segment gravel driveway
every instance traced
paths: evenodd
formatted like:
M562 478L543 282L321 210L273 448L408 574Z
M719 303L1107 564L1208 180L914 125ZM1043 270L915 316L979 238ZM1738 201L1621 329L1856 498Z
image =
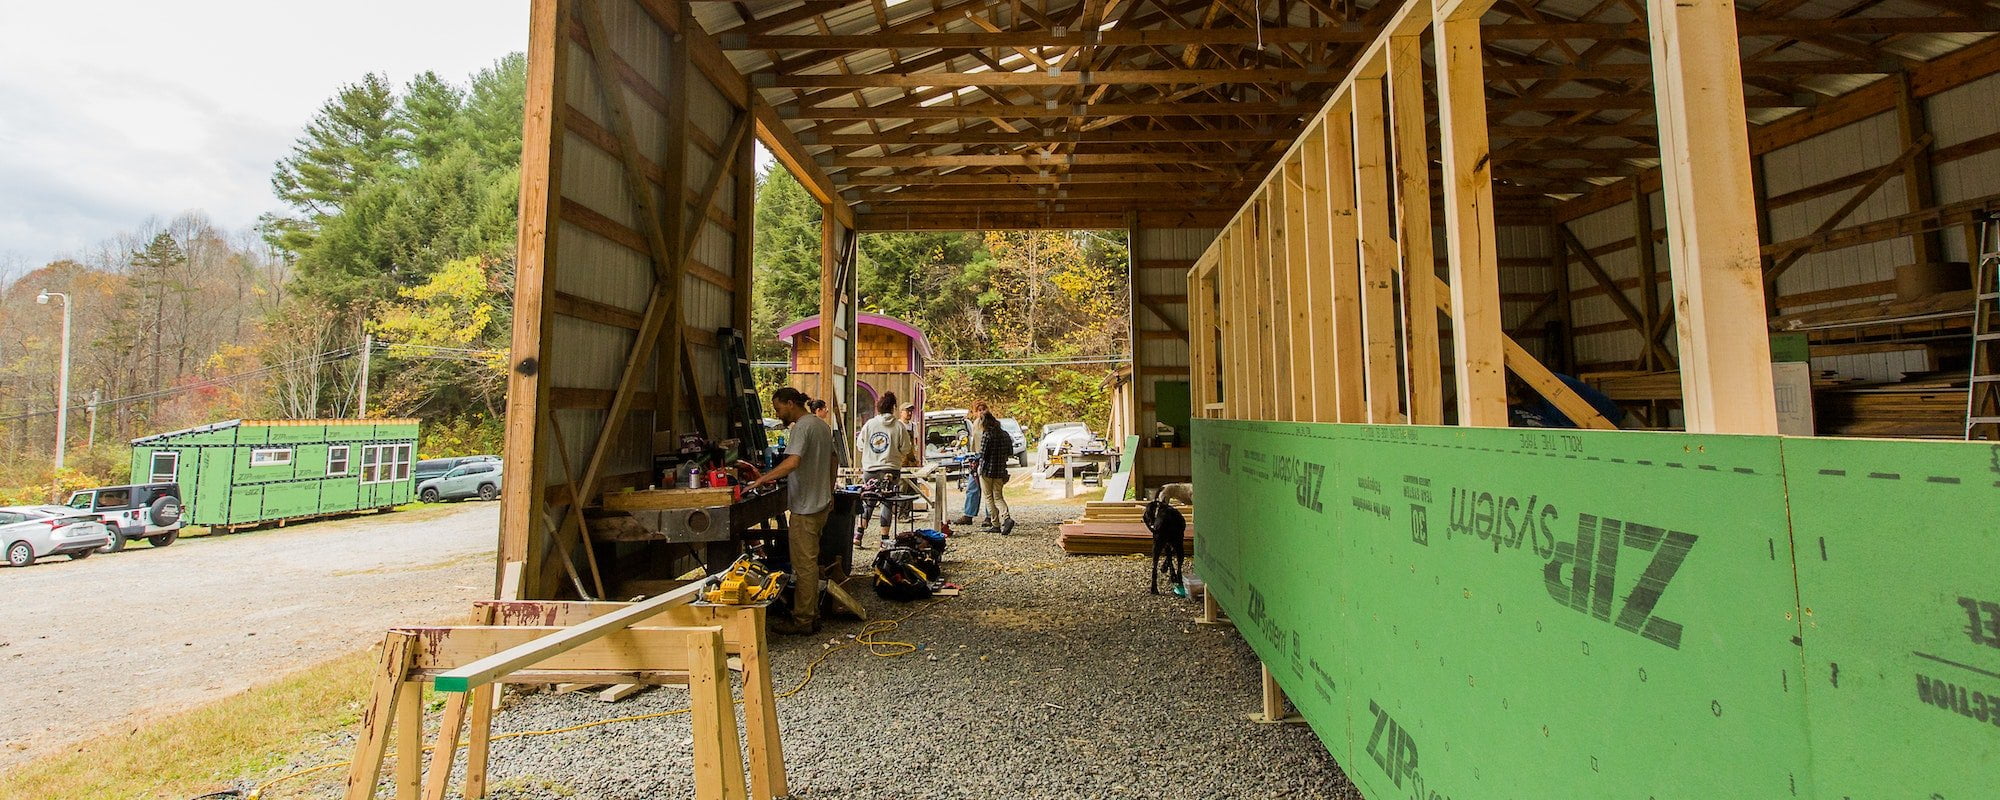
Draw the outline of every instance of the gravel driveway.
M1014 505L1019 527L1011 538L983 532L953 542L946 566L948 578L968 584L963 597L947 600L904 622L889 638L916 644L921 652L896 658L873 658L853 646L828 656L805 691L778 702L791 789L799 800L840 798L916 800L1213 798L1361 798L1317 739L1303 725L1258 725L1244 719L1258 704L1259 671L1254 657L1233 629L1192 625L1197 603L1145 592L1146 561L1103 557L1064 557L1054 543L1056 521L1080 513L1079 505L1038 501L1031 489ZM649 800L693 797L688 717L674 716L495 743L492 764L493 797L508 800ZM587 693L530 695L517 701L495 721L501 731L540 730L686 707L686 690L663 686L615 705L603 705ZM824 646L858 632L860 623L836 621L815 638L774 637L773 667L779 692L795 687ZM875 614L894 618L918 607L881 601L870 593L862 598ZM337 774L319 784L312 797L339 797Z
M238 534L187 539L161 550L139 543L124 552L75 561L55 557L24 569L0 569L0 606L7 616L0 628L0 769L124 721L186 708L369 645L391 624L458 619L473 598L490 596L499 504L467 503Z

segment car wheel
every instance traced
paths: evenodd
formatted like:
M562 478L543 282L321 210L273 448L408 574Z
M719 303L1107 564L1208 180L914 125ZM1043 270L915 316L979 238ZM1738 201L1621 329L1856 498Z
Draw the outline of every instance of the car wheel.
M110 543L98 549L102 552L107 552L112 553L121 552L127 546L127 538L119 531L114 529L109 531L111 539Z
M498 491L497 487L491 484L482 484L478 490L478 496L483 501L491 501L496 499L498 495Z
M8 566L16 567L28 567L36 560L32 548L26 541L19 541L12 544L6 552Z
M148 540L153 547L160 548L166 547L171 545L178 539L178 530L173 530L163 534L148 537Z
M1025 468L1029 466L1028 456L1024 453L1016 455L1016 461L1018 466Z
M435 503L439 502L439 494L436 488L424 488L420 494L421 501L427 503Z
M66 554L70 560L75 561L83 560L93 554L95 550L84 550Z

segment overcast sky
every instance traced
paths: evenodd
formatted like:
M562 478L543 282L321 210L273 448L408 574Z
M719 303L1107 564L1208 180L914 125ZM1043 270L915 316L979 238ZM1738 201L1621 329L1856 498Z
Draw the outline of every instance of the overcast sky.
M0 270L31 269L140 225L146 219L198 208L228 229L247 227L260 213L281 208L268 186L271 170L318 108L340 85L380 71L399 87L417 73L430 69L457 83L509 52L526 49L527 0L344 0L335 4L273 0L94 0L66 4L4 0L0 7L0 163Z

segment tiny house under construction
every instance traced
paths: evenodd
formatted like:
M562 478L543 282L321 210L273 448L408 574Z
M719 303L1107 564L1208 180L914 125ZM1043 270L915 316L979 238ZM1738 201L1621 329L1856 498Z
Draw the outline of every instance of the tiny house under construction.
M412 469L419 424L415 419L357 420L233 420L137 439L132 442L132 482L139 483L179 482L186 518L191 524L222 527L242 526L393 506L413 500Z

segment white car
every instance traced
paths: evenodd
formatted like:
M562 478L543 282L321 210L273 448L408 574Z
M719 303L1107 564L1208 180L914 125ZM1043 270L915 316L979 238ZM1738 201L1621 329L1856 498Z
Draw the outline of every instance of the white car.
M1044 426L1044 434L1039 444L1039 449L1044 456L1043 463L1046 468L1060 463L1060 454L1071 451L1084 451L1092 448L1103 449L1103 443L1081 423L1054 423Z
M16 506L0 508L0 543L4 543L6 563L13 567L27 567L38 559L58 555L68 556L72 560L79 560L112 543L112 536L107 526L94 514L63 506L43 505L39 506Z

